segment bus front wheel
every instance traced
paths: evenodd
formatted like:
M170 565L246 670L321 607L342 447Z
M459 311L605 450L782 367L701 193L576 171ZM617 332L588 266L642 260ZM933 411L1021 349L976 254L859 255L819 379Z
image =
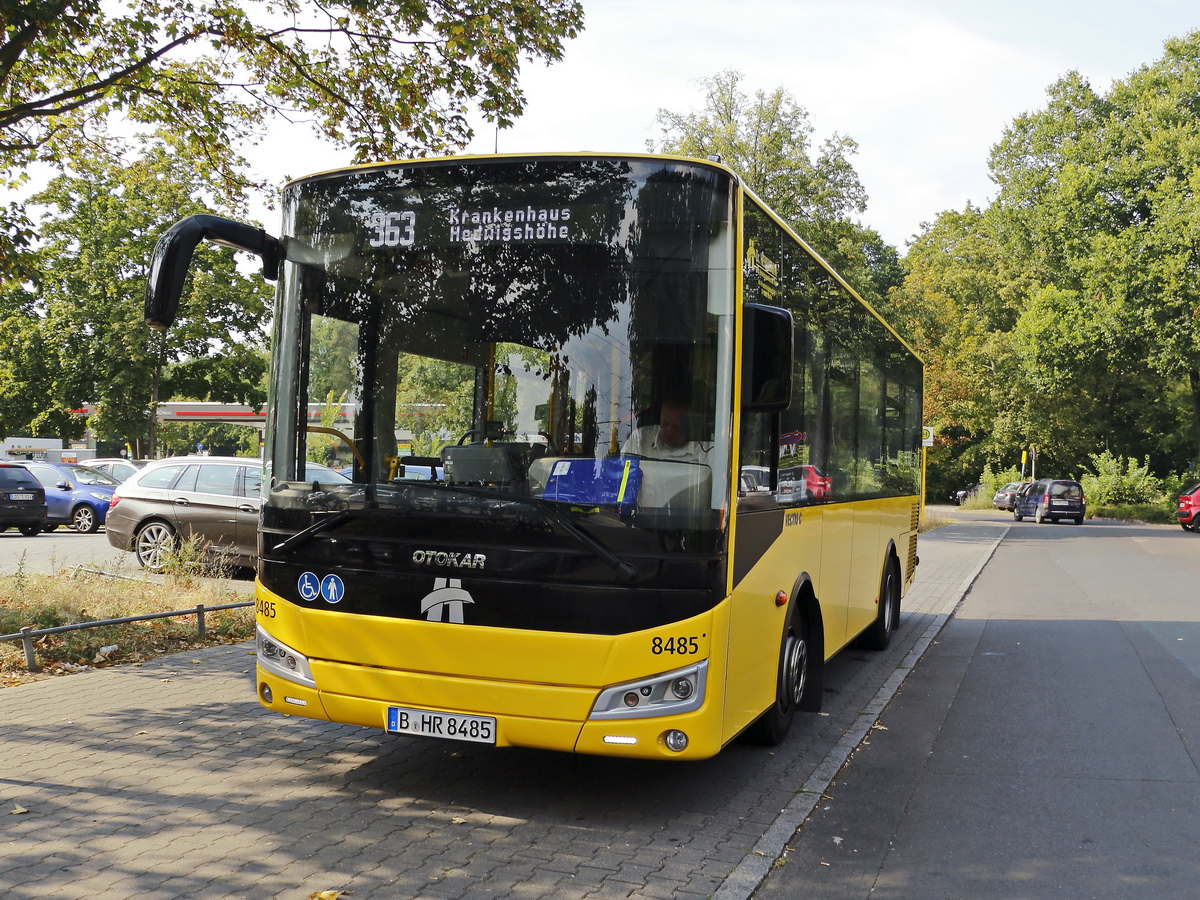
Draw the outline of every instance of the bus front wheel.
M797 709L800 705L807 685L810 663L807 629L798 603L793 605L784 634L781 646L777 678L777 694L775 702L751 725L747 732L748 738L755 743L770 746L778 745L783 741L789 731Z

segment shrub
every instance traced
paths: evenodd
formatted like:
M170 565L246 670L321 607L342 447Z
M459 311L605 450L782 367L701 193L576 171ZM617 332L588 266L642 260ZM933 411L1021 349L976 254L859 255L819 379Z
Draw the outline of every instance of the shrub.
M1148 457L1140 466L1133 458L1123 459L1112 455L1107 449L1103 453L1090 455L1095 474L1086 472L1079 479L1090 507L1103 506L1124 506L1153 503L1163 494L1163 485L1160 479L1150 474Z

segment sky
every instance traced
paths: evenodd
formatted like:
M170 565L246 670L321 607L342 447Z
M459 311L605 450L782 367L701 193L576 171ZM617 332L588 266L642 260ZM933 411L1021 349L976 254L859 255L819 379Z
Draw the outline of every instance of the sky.
M908 241L943 210L986 205L995 193L986 168L990 149L1015 117L1044 107L1047 87L1070 70L1080 71L1098 92L1161 57L1164 40L1200 29L1200 3L1178 0L1039 0L890 0L583 0L586 19L582 35L566 43L564 60L555 64L525 63L520 80L528 101L523 118L499 135L481 119L472 152L568 151L641 152L661 135L655 119L660 108L682 113L703 109L703 80L730 68L743 73L746 93L783 87L808 112L817 142L834 133L856 140L859 152L851 159L870 200L859 220L903 252ZM277 133L263 148L276 167L282 158L291 177L344 165L350 155L299 136ZM267 213L263 221L275 225L279 213Z

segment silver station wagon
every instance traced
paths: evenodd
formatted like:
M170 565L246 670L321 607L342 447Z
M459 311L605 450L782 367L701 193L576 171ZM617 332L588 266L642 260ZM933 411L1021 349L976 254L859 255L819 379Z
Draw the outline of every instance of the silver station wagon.
M220 563L237 567L254 567L257 557L257 534L263 466L257 458L221 457L178 457L152 463L121 484L112 498L106 529L110 545L134 552L140 565L152 571L162 571L181 540L198 539L208 555ZM310 462L307 478L312 481L346 483L349 479L327 467Z

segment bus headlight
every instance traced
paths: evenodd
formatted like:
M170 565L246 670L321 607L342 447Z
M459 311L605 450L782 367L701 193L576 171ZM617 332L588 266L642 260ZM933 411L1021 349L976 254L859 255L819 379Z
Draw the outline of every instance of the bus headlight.
M260 626L256 626L256 652L258 665L276 675L290 681L310 687L315 687L315 682L307 658L291 648L275 639Z
M672 715L693 711L701 706L704 700L708 663L703 661L686 668L607 688L600 693L589 716L592 720L643 718Z

